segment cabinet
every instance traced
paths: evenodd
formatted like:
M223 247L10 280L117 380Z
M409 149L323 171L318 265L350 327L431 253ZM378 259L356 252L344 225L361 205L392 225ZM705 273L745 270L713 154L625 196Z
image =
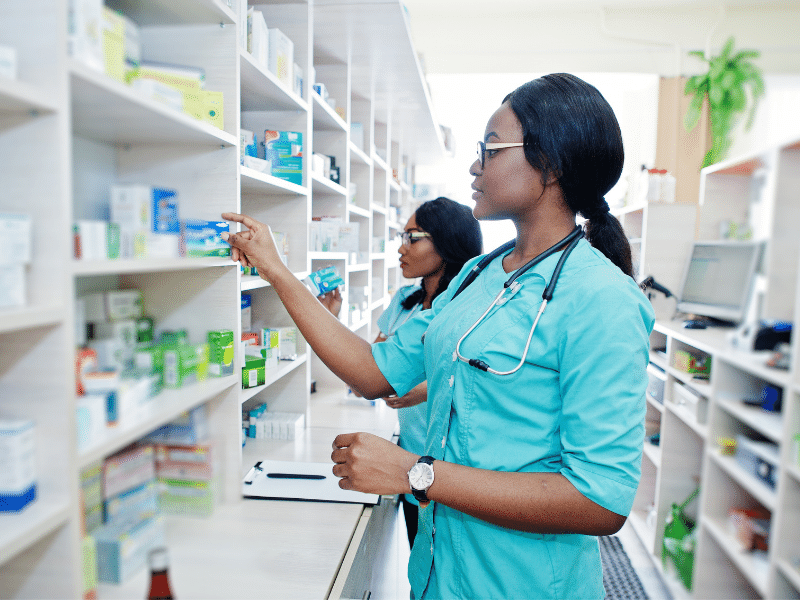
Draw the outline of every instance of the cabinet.
M190 340L202 341L208 329L229 329L240 337L240 292L251 292L254 325L290 325L290 320L273 290L261 278L243 276L228 259L192 258L73 260L72 223L81 219L108 220L108 190L114 183L139 183L177 190L182 218L218 219L222 211L246 212L289 236L288 266L300 279L317 267L335 263L347 279L347 289L362 286L367 292L367 311L356 320L343 310L343 322L366 338L398 277L390 242L409 206L414 164L436 161L444 150L409 34L407 18L399 1L361 6L335 1L249 2L294 41L294 60L306 75L302 93L295 93L239 46L243 27L235 0L107 0L106 4L138 23L144 60L198 66L204 70L207 89L223 92L224 128L218 128L137 93L134 89L86 66L67 54L68 1L38 0L33 3L4 3L0 11L0 43L17 48L18 79L0 78L0 152L3 156L0 212L28 212L33 218L33 257L26 269L27 300L24 307L0 310L0 416L36 420L37 500L20 513L0 514L0 597L82 597L80 471L196 406L208 407L211 435L221 458L221 501L211 519L167 518L167 542L175 551L172 566L186 578L202 582L193 560L194 548L224 542L227 531L241 560L226 562L213 572L218 579L245 580L250 565L246 539L248 511L241 500L240 485L244 463L241 439L241 411L265 401L273 411L305 412L308 422L323 427L331 414L314 410L310 395L311 353L300 339L300 357L268 372L265 385L242 391L240 376L243 359L236 351L233 374L159 393L145 408L91 445L78 450L75 388L76 298L90 292L133 288L141 290L146 313L154 318L157 331L185 329ZM239 164L239 129L302 131L305 142L302 184L294 184ZM323 214L360 224L359 252L352 256L310 251L309 221ZM285 544L313 537L314 532L295 532L287 523L305 513L283 505L279 510L255 509L253 520L266 528L287 527L276 539ZM325 506L328 517L345 523L328 541L346 546L362 508ZM335 156L341 167L341 186L311 173L310 155L316 151ZM313 69L346 109L342 118L310 88ZM141 580L126 586L99 585L98 598L140 596ZM332 582L340 562L319 560L314 577ZM245 451L268 456L282 451L270 445L248 444ZM356 145L350 130L354 121L363 124L363 148ZM230 585L235 594L263 595L264 590ZM348 202L349 182L358 182L356 202ZM273 594L281 596L281 579L276 572Z
M792 363L787 371L766 366L770 351L753 352L730 345L731 328L688 330L668 316L658 320L651 338L650 384L647 399L648 437L645 441L641 480L630 521L657 565L663 569L661 561L664 524L672 504L683 502L699 484L701 495L686 508L697 524L692 591L687 591L667 567L665 577L675 597L710 598L800 598L800 546L796 535L800 502L800 460L797 443L800 432L800 363L798 359L798 335L792 341ZM701 194L697 220L698 235L704 239L718 239L721 222L749 223L756 239L764 242L764 252L751 317L795 320L800 315L798 261L800 250L792 219L797 208L796 184L800 173L798 144L792 143L708 167L701 173ZM746 549L731 522L730 509L752 509L768 515L766 551ZM711 361L709 379L698 379L681 367L684 351ZM780 412L771 412L755 405L766 386L783 397ZM726 440L737 439L743 454L729 455L725 450ZM651 443L653 433L659 433L658 446Z

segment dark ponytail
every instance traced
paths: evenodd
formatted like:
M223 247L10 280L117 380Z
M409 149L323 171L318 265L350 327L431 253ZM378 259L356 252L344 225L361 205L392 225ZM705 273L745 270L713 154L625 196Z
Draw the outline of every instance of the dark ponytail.
M529 163L542 174L543 184L551 174L556 177L567 205L574 214L581 213L588 221L586 228L587 240L626 274L633 277L630 245L618 220L610 214L604 196L617 182L622 172L624 157L621 130L611 107L595 87L570 74L558 73L541 77L522 85L505 98L521 123L526 157Z
M415 212L416 222L419 228L430 234L435 249L444 262L444 270L437 289L433 295L433 299L444 291L466 262L482 253L482 236L479 224L472 214L470 208L445 197L440 197L421 204ZM408 296L402 303L403 308L407 310L423 302L427 294L423 280L421 289Z

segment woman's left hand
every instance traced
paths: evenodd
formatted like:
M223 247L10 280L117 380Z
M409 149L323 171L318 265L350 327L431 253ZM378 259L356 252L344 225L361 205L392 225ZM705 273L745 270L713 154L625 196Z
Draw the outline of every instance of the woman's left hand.
M411 493L407 473L419 457L380 437L367 433L359 432L338 435L333 442L333 450L331 457L334 463L333 474L340 478L339 488L374 494L392 494Z

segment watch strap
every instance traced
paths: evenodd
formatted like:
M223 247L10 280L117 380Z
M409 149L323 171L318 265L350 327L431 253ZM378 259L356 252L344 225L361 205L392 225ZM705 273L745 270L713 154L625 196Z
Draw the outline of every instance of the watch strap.
M418 502L423 503L428 503L427 490L421 490L411 487L412 493L414 497ZM422 463L432 465L435 459L430 456L422 456L418 459L417 464Z

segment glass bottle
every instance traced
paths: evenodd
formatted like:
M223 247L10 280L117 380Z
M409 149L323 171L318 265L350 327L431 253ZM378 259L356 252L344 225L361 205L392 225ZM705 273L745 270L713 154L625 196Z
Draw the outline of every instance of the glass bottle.
M148 555L148 561L151 573L150 588L147 600L174 600L169 583L168 573L169 559L166 547L156 547L151 550Z

